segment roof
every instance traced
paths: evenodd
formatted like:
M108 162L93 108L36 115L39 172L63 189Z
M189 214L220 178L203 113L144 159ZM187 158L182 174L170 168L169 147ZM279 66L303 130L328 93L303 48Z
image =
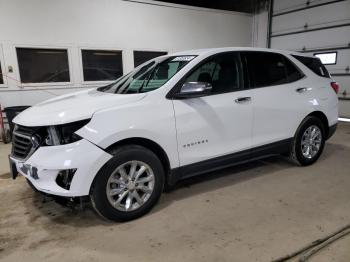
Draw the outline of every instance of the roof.
M218 48L198 49L190 50L178 52L171 54L173 57L173 55L177 56L184 55L211 55L217 53L232 51L257 51L274 52L283 54L288 55L294 54L296 55L307 56L311 56L306 54L289 50L282 50L266 48L246 47L221 47L223 48Z

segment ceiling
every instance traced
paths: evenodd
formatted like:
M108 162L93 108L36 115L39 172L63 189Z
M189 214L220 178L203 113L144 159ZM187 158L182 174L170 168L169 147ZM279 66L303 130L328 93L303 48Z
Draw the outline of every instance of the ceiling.
M263 6L267 1L268 0L213 0L155 0L161 2L165 2L179 4L193 6L209 8L216 9L234 11L252 13L259 7Z

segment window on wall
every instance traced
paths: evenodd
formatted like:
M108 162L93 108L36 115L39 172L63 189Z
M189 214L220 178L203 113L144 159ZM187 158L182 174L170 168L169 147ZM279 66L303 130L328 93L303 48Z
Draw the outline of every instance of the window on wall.
M134 51L134 67L136 67L152 59L160 56L168 54L167 53L167 52L149 51Z
M4 84L3 80L3 76L2 72L1 63L0 64L0 84Z
M21 82L24 83L38 83L61 82L70 82L70 78L68 60L68 54L66 49L50 49L28 48L16 48Z
M321 60L322 64L327 65L332 65L336 64L337 60L337 52L327 52L325 53L316 53L313 55L317 57Z
M84 81L109 81L114 80L118 78L123 75L122 53L121 51L93 50L82 50L82 57L83 71Z

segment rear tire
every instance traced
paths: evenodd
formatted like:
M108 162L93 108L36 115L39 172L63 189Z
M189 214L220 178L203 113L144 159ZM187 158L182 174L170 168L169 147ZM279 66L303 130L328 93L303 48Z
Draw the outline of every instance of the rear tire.
M94 181L90 195L92 205L98 214L105 218L115 221L127 221L135 219L142 216L151 210L159 199L164 187L164 170L160 160L153 152L146 148L136 145L127 145L119 148L113 152L113 156L102 168L98 173Z
M310 165L317 161L321 154L323 150L326 136L325 132L325 128L322 122L319 118L312 116L307 116L300 125L295 135L292 145L290 156L291 160L300 165L305 166Z

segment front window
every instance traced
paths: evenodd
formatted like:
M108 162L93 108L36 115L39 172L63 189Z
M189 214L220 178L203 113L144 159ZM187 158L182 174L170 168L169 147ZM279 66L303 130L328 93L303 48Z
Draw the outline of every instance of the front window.
M152 61L141 67L137 68L128 74L120 78L114 83L107 86L101 87L96 90L103 92L118 94L122 94L143 93L155 90L161 87L167 82L178 72L196 56L173 56L165 58L160 61Z
M186 78L185 82L203 82L211 84L212 88L211 93L214 94L218 94L240 90L243 88L241 73L240 61L238 53L227 53L225 54L221 54L215 57L209 61L201 65L195 70Z

